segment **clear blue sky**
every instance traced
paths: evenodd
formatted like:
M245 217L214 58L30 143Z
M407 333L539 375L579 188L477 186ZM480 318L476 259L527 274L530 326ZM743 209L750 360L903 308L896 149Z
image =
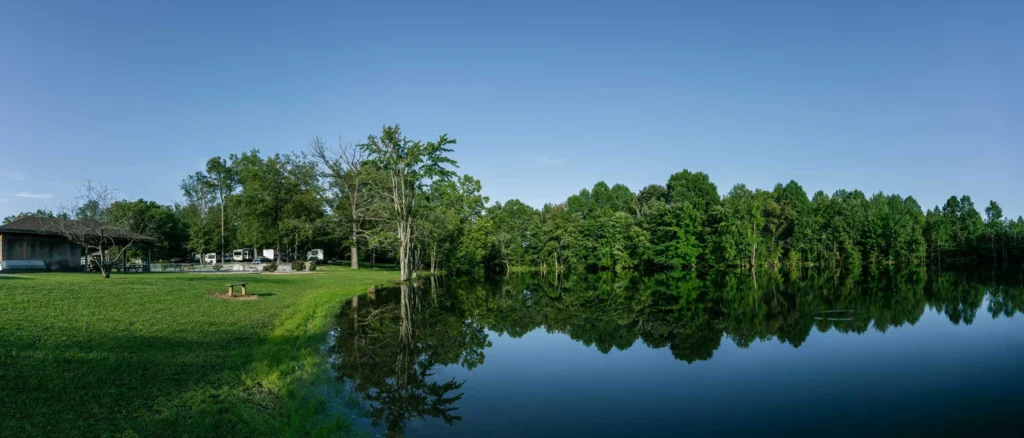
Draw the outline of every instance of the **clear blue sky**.
M385 124L400 123L410 138L431 139L444 131L459 140L455 156L464 171L480 178L491 200L520 199L535 206L559 201L599 180L624 183L635 190L685 168L707 172L723 193L738 181L761 189L795 178L809 193L847 188L914 195L926 209L954 194L969 194L980 209L994 198L1014 217L1024 213L1021 174L1024 161L1024 2L1000 1L718 2L692 3L503 1L425 2L327 2L286 8L287 2L126 2L96 6L83 2L10 1L0 4L0 216L72 200L80 183L90 178L120 189L124 196L168 203L180 200L179 182L211 157L256 148L268 153L304 150L313 135L359 142Z

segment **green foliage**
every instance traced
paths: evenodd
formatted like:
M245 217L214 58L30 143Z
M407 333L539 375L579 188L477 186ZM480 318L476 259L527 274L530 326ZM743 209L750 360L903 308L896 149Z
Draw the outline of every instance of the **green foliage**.
M65 213L56 214L49 210L45 209L38 209L34 212L23 212L13 215L5 217L0 224L7 224L19 219L26 217L34 217L55 218L68 219L68 215Z
M453 151L447 147L456 143L456 139L449 139L445 133L433 142L412 141L403 136L399 125L383 126L381 136L369 135L366 142L357 146L369 157L369 163L385 174L385 190L389 195L391 202L390 213L387 222L395 226L399 249L400 278L404 281L410 280L415 269L414 261L418 264L420 260L414 260L415 255L413 238L416 230L424 224L423 216L417 211L418 203L424 198L421 194L430 182L447 180L456 176L455 172L447 167L457 167L457 163L446 155Z
M1024 262L1020 221L1005 220L997 203L990 203L983 220L968 196L950 198L944 207L925 212L914 198L881 193L866 197L863 192L840 190L830 196L819 190L810 200L802 187L794 181L776 185L772 191L752 190L739 183L720 200L706 174L684 171L673 175L666 186L649 185L632 196L622 184L610 187L602 181L573 195L561 204L548 204L538 211L516 200L494 205L486 212L494 231L490 250L483 250L484 238L475 238L476 255L457 263L473 263L480 258L484 269L508 272L521 265L562 270L634 270L657 271L696 268L702 266L756 266L771 267L815 265L853 269L919 265L932 261L975 263L986 261L1020 265Z
M689 202L700 214L705 215L709 214L712 208L719 203L719 194L715 185L710 180L709 176L702 172L693 173L688 170L684 170L670 176L666 185L667 193L667 202L675 205Z
M256 150L243 154L235 159L241 189L234 199L234 210L238 219L238 239L252 246L272 244L279 254L284 254L288 238L296 240L296 247L301 235L309 236L308 226L324 215L324 207L318 196L317 175L315 165L300 155L286 155L276 154L263 159Z
M277 271L278 267L278 263L276 262L269 262L271 263L266 263L262 264L262 271L272 273Z
M291 268L292 270L297 272L305 270L306 264L304 261L298 260L294 260L291 264Z
M315 163L302 155L260 157L257 151L210 160L206 172L187 177L181 186L188 202L174 211L189 233L187 249L198 253L212 252L223 238L237 247L274 247L281 254L301 254L310 248L325 247L340 255L343 246L355 256L351 266L357 267L360 247L371 259L397 260L403 278L410 279L414 271L447 272L510 272L518 269L563 270L661 271L726 266L794 267L811 265L875 270L894 265L995 263L1007 266L1024 266L1023 221L1005 218L998 204L992 201L981 216L968 196L952 197L942 206L925 212L913 197L879 193L869 196L855 189L809 195L796 181L777 184L769 191L737 184L723 197L706 173L685 170L672 174L663 185L651 184L634 193L627 186L600 181L561 202L537 209L515 199L489 205L478 179L455 173L456 162L449 157L454 140L444 135L431 142L409 140L397 125L385 127L362 144L330 150L318 137L311 148ZM219 236L217 220L229 210L223 236Z
M145 234L157 240L154 245L134 248L129 253L130 257L146 258L152 249L152 259L168 259L174 257L184 257L187 251L184 244L188 239L187 225L182 222L182 216L172 207L159 204L155 202L139 199L135 201L122 200L112 203L106 214L113 222L127 224L129 229L138 230L143 230Z

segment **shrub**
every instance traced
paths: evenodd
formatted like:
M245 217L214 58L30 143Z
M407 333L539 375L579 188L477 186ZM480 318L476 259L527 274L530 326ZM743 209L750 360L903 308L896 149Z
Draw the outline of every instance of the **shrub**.
M212 269L215 271L219 271L222 269L222 265L220 264L216 264L216 263L212 265Z
M305 263L301 261L297 260L296 260L292 262L291 267L293 271L301 271L305 269Z
M317 267L317 263L313 262L309 262L307 268L310 271L316 271Z
M278 266L276 262L272 262L263 265L263 271L266 272L276 272Z

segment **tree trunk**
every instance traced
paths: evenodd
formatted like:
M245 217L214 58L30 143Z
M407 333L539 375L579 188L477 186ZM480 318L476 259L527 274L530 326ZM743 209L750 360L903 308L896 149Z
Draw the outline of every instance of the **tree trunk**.
M358 232L358 228L357 224L353 222L352 226L351 237L350 257L351 269L358 269L358 248L357 244Z
M752 268L756 266L756 248L757 244L755 242L752 249L751 259L750 263Z
M225 209L223 197L222 196L221 203L221 243L220 248L221 250L219 256L223 264L226 261L223 259L225 251Z
M412 275L411 270L411 222L407 219L403 219L399 222L398 233L400 242L399 253L400 275L400 280L404 282L410 280Z
M101 274L105 279L109 279L110 275L109 269L107 267L105 261L105 253L103 243L103 239L101 235L99 246L100 255L98 264Z
M430 267L431 265L431 274L435 274L436 272L436 249L437 245L435 241L434 243L432 243Z

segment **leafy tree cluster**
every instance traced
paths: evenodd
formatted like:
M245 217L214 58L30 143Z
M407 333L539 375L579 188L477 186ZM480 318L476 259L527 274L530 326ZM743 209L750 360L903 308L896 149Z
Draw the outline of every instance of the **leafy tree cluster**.
M330 146L321 138L315 136L307 153L276 154L264 157L256 150L236 155L210 158L206 170L184 178L181 187L186 201L181 213L189 231L187 248L196 253L215 251L229 252L231 248L277 248L276 255L297 258L313 247L327 250L328 257L337 258L348 251L351 267L358 270L360 257L374 264L379 256L399 264L403 280L409 280L414 272L440 270L454 263L482 266L483 242L490 242L492 227L482 219L487 199L482 194L479 180L453 172L456 162L447 156L454 141L443 134L435 141L425 142L407 139L397 125L383 127L380 135L370 135L363 144Z
M839 190L830 196L820 190L809 197L797 182L779 183L772 190L752 189L739 183L723 196L705 173L684 170L671 176L665 185L650 185L635 193L621 183L610 187L602 181L562 202L535 209L515 199L488 207L486 217L493 228L489 251L485 251L484 268L508 272L523 268L632 271L656 271L733 266L750 267L817 266L850 268L921 265L929 262L972 263L989 261L1019 267L1024 260L1024 219L1007 220L996 202L991 203L983 220L966 196L952 199L943 208L925 212L913 197L879 193L869 196L858 190Z
M956 197L952 196L940 207L936 207L925 214L925 236L928 247L928 260L939 265L991 264L1006 267L1014 266L1019 267L1024 259L1024 218L1019 217L1015 220L1005 217L998 202L992 201L984 208L984 217L976 210L973 202L969 196Z
M215 157L208 161L206 170L186 177L180 185L186 202L181 208L182 218L188 229L187 249L195 253L218 252L218 260L234 249L252 248L253 253L262 248L274 248L277 259L287 255L293 258L328 240L331 235L323 203L315 164L302 154L276 154L265 157L256 149L239 155L233 154L227 159Z
M189 250L208 252L226 240L228 247L285 247L298 255L313 247L326 248L335 259L347 251L352 268L358 268L360 258L374 263L380 258L397 262L405 280L417 272L511 272L525 269L653 272L729 266L771 268L809 266L849 268L992 263L1007 266L1024 266L1024 218L1007 219L994 201L979 215L969 197L951 198L945 205L926 212L913 197L879 193L870 196L858 190L807 193L796 181L776 185L772 190L754 189L738 183L723 196L707 174L685 170L671 175L664 185L650 185L635 192L622 184L597 183L562 202L537 209L515 199L490 205L477 178L455 173L456 162L449 157L454 140L444 135L427 142L407 139L396 124L358 144L341 144L331 148L319 136L311 142L309 153L261 157L257 151L210 160L206 171L188 177L181 185L188 203L182 208L189 231Z

